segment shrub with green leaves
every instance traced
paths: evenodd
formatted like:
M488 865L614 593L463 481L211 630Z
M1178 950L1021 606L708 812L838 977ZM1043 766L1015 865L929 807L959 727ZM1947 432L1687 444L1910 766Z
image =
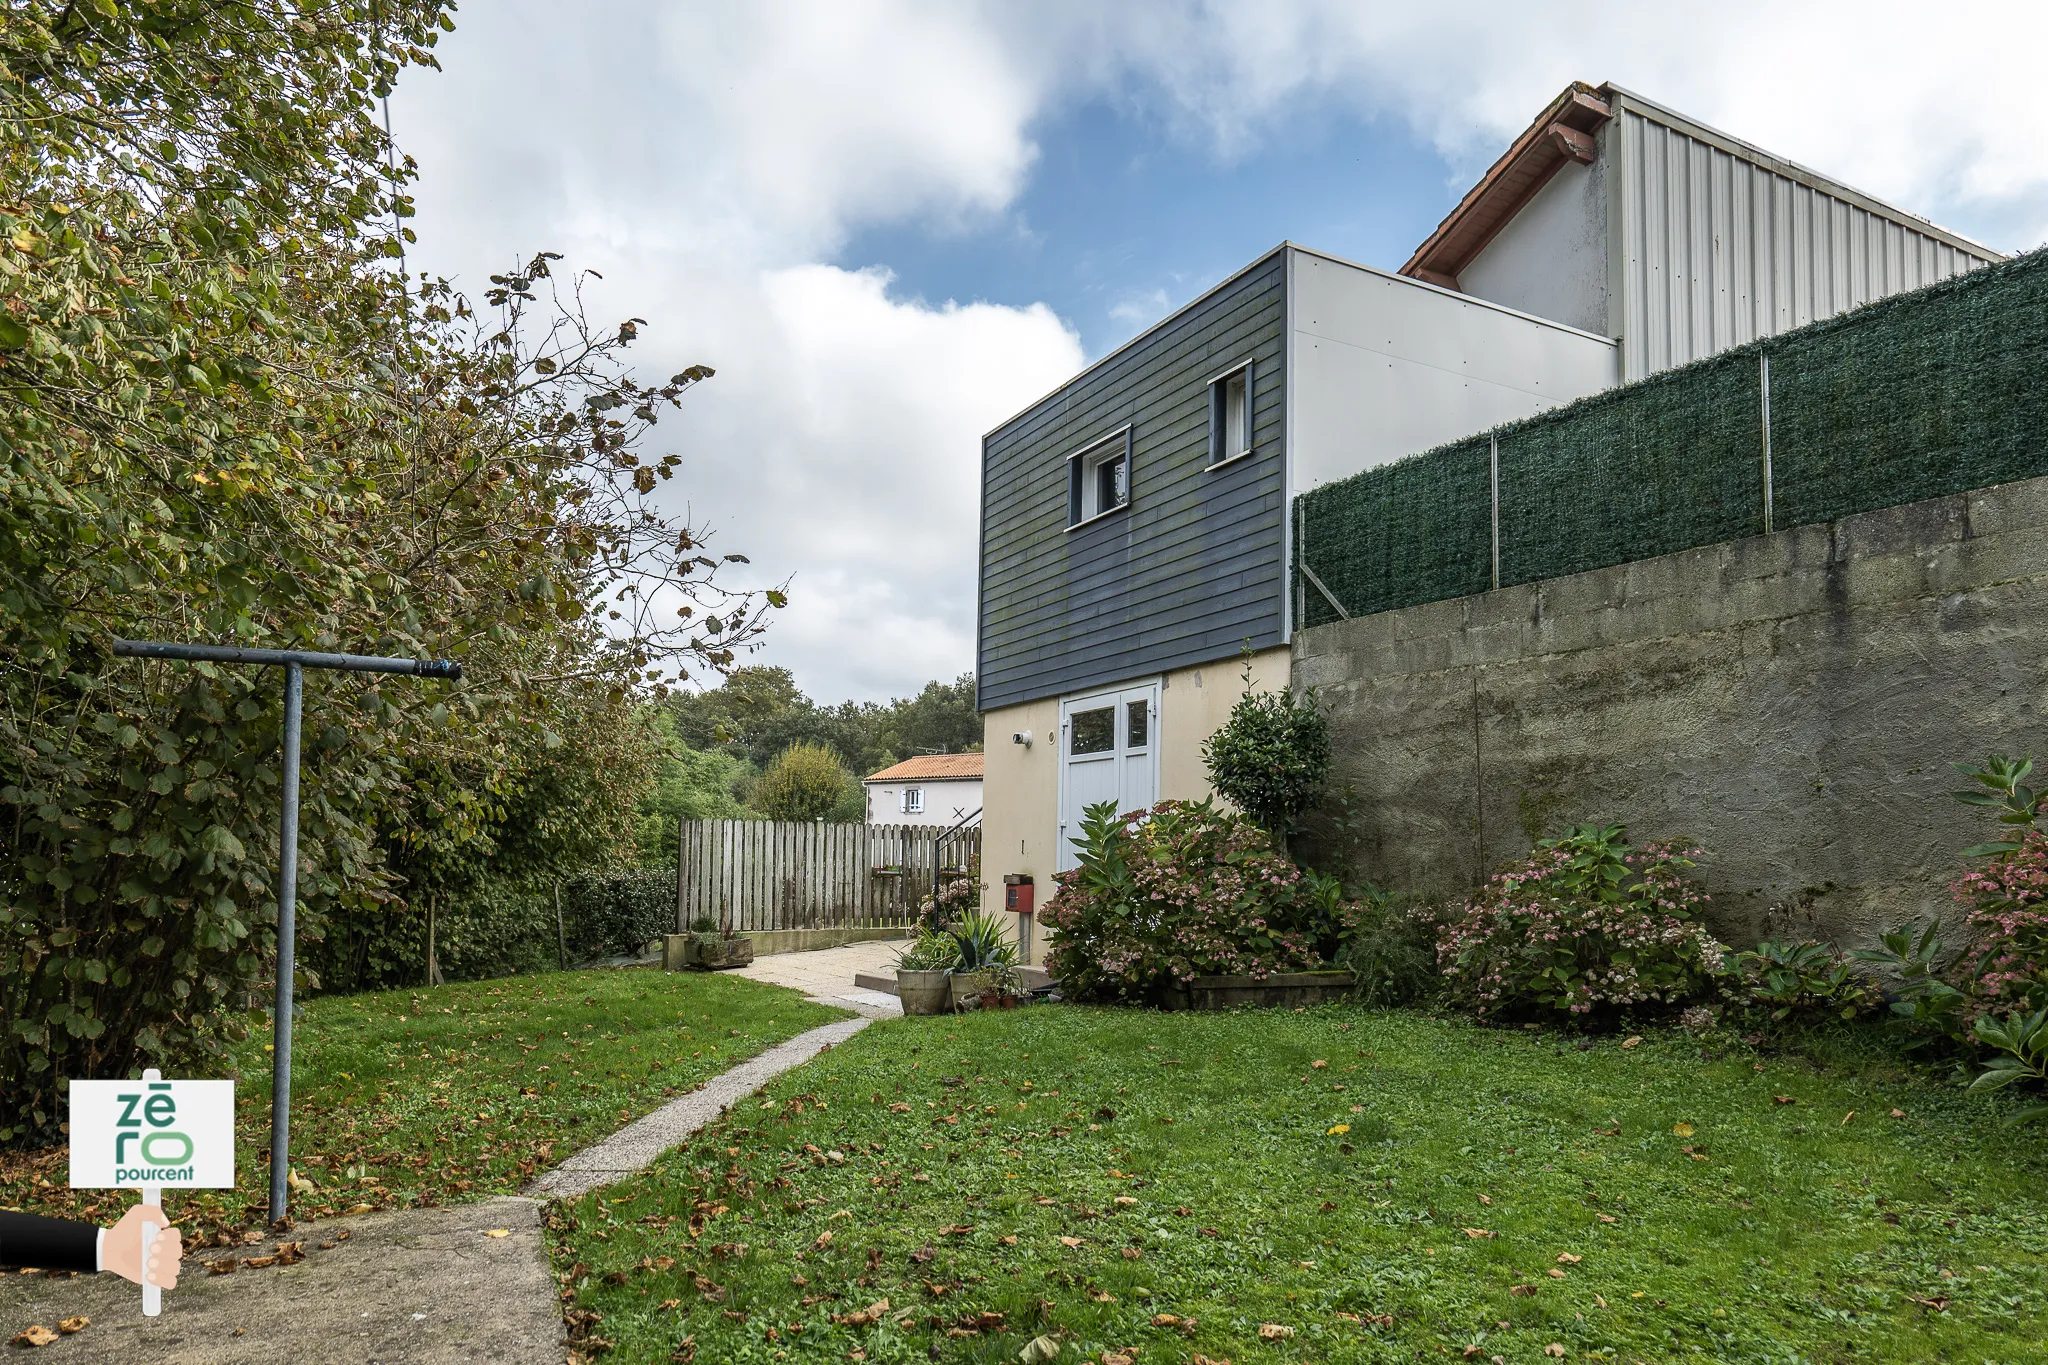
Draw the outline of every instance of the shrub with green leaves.
M1312 691L1298 697L1290 691L1253 692L1247 667L1244 690L1225 723L1204 742L1202 753L1214 790L1273 833L1285 839L1320 796L1330 765L1331 728Z
M1620 825L1579 825L1559 839L1544 842L1526 859L1494 877L1444 928L1437 947L1448 999L1486 1020L1552 1017L1602 1021L1626 1013L1665 1009L1714 994L1727 952L1697 920L1709 897L1689 874L1698 851L1663 842L1632 848Z
M1169 989L1206 974L1264 976L1325 966L1324 952L1352 907L1328 879L1311 880L1284 855L1272 833L1245 814L1225 811L1211 802L1166 801L1139 819L1125 820L1110 801L1086 809L1078 846L1079 866L1056 877L1057 891L1041 917L1052 934L1046 963L1069 999L1156 1002Z
M772 819L794 821L824 819L845 805L849 791L858 791L858 783L831 750L821 744L797 743L782 752L754 784L748 799L753 808Z
M1876 982L1853 965L1849 956L1833 946L1810 941L1765 940L1753 950L1735 954L1734 963L1748 1008L1774 1025L1826 1017L1847 1021L1879 1006L1884 1000Z

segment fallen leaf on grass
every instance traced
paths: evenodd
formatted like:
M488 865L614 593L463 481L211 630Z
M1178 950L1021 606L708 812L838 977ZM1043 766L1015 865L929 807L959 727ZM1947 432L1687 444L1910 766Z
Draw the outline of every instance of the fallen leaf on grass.
M1178 1316L1170 1313L1158 1313L1151 1320L1151 1326L1160 1327L1178 1326L1181 1320Z
M1012 1246L1016 1244L1018 1240L1016 1235L1006 1235L998 1239L1000 1244L1008 1246Z
M1631 1036L1623 1041L1620 1046L1624 1049L1632 1049L1640 1045L1643 1040L1641 1036Z
M658 1311L667 1311L672 1310L680 1306L681 1300L672 1298L661 1301L658 1305Z
M91 1318L82 1315L64 1319L58 1323L58 1330L65 1335L75 1334L91 1324Z
M1123 1195L1114 1197L1113 1203L1117 1206L1122 1207L1128 1207L1136 1205L1139 1202L1137 1198L1131 1196Z
M1105 1351L1101 1357L1101 1365L1134 1365L1134 1361L1131 1355L1119 1352Z
M1514 1296L1521 1297L1533 1296L1537 1291L1535 1286L1527 1284L1519 1284L1511 1287L1510 1293Z
M1480 1193L1476 1196L1481 1204L1490 1206L1493 1202L1490 1196L1484 1193Z
M1336 1135L1348 1133L1350 1130L1350 1125L1346 1123L1341 1123L1330 1126L1326 1131L1326 1135Z
M692 1365L695 1357L695 1340L693 1334L685 1337L676 1347L669 1358L673 1365Z
M1061 1342L1050 1336L1041 1335L1032 1339L1017 1354L1020 1365L1045 1365L1059 1356L1061 1349Z
M1680 1122L1673 1125L1672 1131L1676 1136L1687 1137L1692 1136L1695 1131L1694 1126L1687 1122Z
M1605 1224L1614 1224L1619 1221L1615 1217L1602 1213L1596 1215L1599 1221Z
M1566 1271L1552 1267L1547 1273L1549 1277L1562 1279L1566 1277Z
M1318 1059L1311 1062L1312 1069L1323 1069L1327 1068L1328 1064L1327 1060L1322 1059Z
M1258 1335L1262 1340L1271 1341L1290 1339L1295 1335L1294 1327L1273 1323L1262 1323L1258 1329Z
M1098 1303L1118 1303L1117 1297L1101 1290L1089 1291L1088 1297L1092 1301Z
M814 1249L822 1249L830 1246L833 1240L833 1233L829 1230L820 1234L815 1240L813 1244Z
M842 1315L835 1315L832 1320L835 1325L857 1328L867 1327L878 1323L889 1310L891 1302L886 1298L882 1298L863 1309Z
M31 1325L11 1339L14 1345L26 1347L42 1347L58 1340L58 1334L41 1325Z
M499 1228L486 1230L485 1229L484 1236L495 1239L502 1239L509 1236L509 1229Z
M1913 1298L1909 1297L1910 1301L1936 1312L1945 1312L1952 1301L1945 1297L1923 1298Z
M1839 1126L1846 1126L1856 1115L1856 1111L1853 1110L1846 1113Z
M1775 1095L1772 1097L1774 1104L1780 1105L1788 1105L1796 1102L1795 1097L1788 1095Z
M1067 1235L1062 1235L1057 1238L1061 1245L1071 1249L1078 1247L1084 1244L1084 1239L1077 1238Z
M1892 1108L1889 1112L1888 1116L1894 1119L1904 1118L1906 1115L1904 1110L1896 1108Z
M945 1236L955 1236L968 1234L974 1231L975 1225L960 1225L956 1224L945 1227L938 1230L938 1235Z
M1557 1257L1558 1264L1576 1264L1581 1262L1582 1257L1578 1255L1567 1252L1560 1252Z
M1191 1358L1190 1365L1232 1365L1232 1361L1227 1357L1212 1358L1196 1352Z
M1486 1239L1495 1237L1494 1231L1481 1228L1468 1227L1461 1230L1469 1239Z
M1566 1356L1566 1348L1560 1343L1551 1343L1544 1348L1544 1354L1549 1357L1562 1358Z

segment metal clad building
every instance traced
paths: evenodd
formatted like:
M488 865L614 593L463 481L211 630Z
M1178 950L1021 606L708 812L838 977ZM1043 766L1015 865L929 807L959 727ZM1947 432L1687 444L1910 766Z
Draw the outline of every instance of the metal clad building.
M1552 103L1403 267L1403 273L1615 337L1622 343L1622 379L1636 379L2002 259L2002 254L1615 86L1574 85Z

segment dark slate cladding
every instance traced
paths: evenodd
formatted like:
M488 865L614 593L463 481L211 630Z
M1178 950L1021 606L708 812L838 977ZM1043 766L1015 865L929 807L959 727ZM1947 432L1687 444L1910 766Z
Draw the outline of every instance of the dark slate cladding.
M983 710L1152 675L1280 643L1284 637L1284 361L1286 250L1274 251L984 438L978 685ZM1130 507L1068 531L1068 457L1127 424L1133 433ZM1211 407L1207 381L1244 360L1253 361L1252 453L1211 473Z

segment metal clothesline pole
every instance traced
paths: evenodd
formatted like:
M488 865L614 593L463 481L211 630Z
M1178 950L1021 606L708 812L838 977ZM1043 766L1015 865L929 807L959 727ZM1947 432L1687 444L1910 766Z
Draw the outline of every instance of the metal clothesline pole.
M282 763L277 943L269 1216L273 1224L288 1212L289 1126L301 739L302 731L303 669L318 668L339 671L387 673L457 681L463 676L459 662L117 639L111 645L117 657L279 666L286 668Z

